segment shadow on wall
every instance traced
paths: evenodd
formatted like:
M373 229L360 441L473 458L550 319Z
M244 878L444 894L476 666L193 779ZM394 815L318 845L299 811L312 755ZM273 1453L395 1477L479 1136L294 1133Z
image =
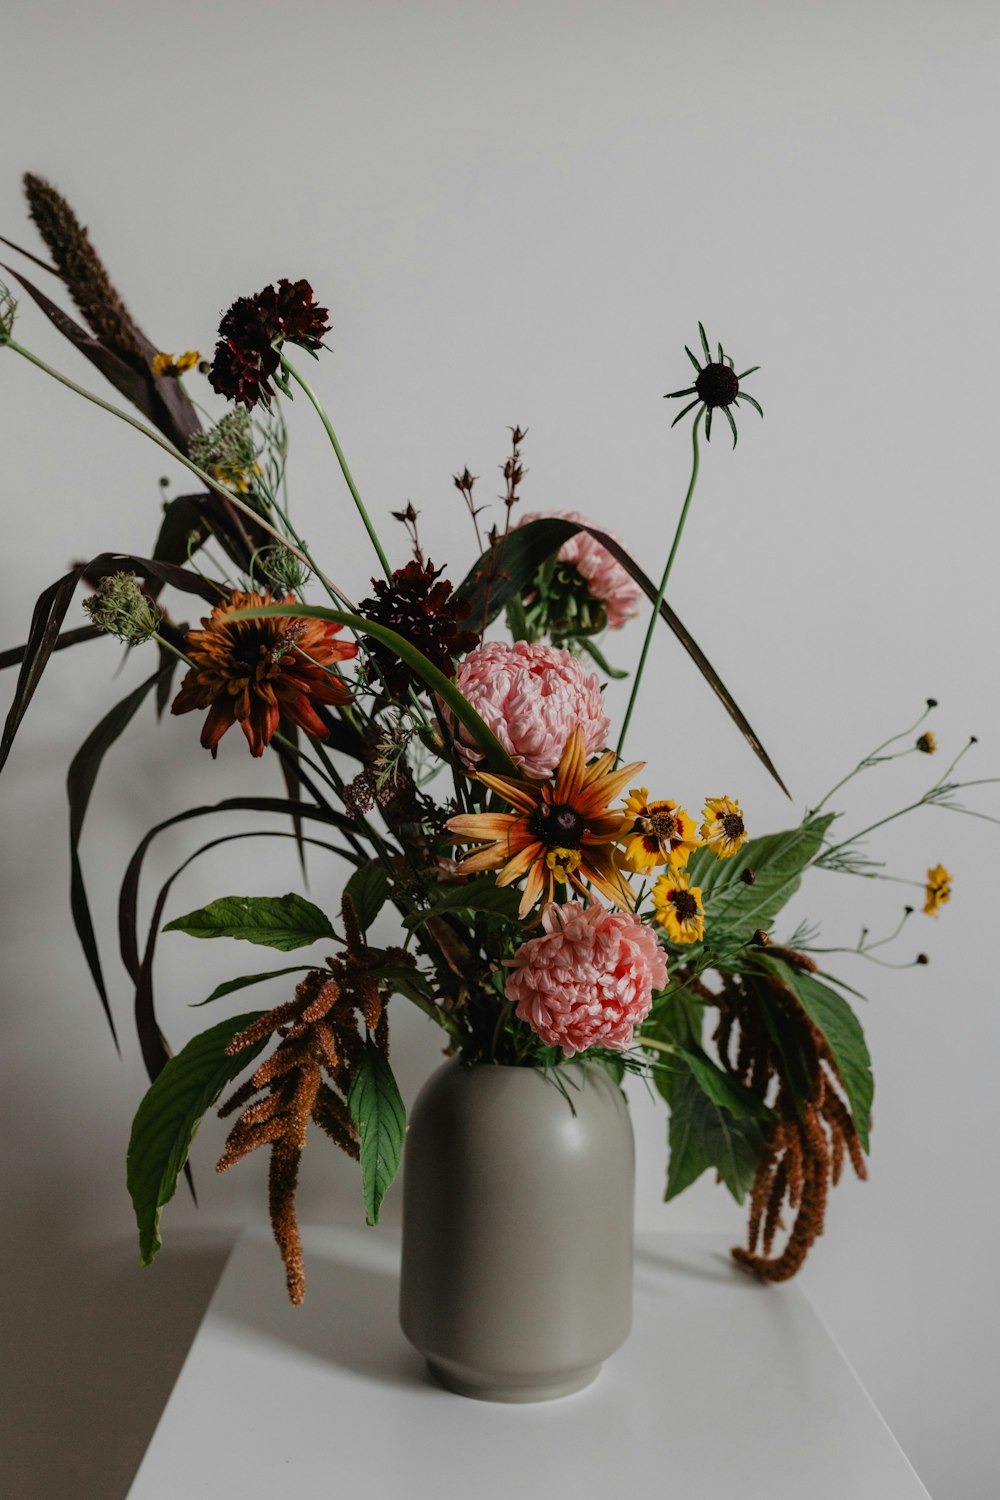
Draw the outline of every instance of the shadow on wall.
M5 1475L5 1493L21 1500L122 1500L128 1491L227 1258L235 1232L181 1232L152 1271L140 1266L134 1238L79 1244L65 1238L65 1224L79 1221L55 1192L49 1201L60 1206L48 1226L35 1222L5 1236L0 1267L6 1292L4 1314L6 1347L18 1350L16 1365L5 1368L0 1470Z

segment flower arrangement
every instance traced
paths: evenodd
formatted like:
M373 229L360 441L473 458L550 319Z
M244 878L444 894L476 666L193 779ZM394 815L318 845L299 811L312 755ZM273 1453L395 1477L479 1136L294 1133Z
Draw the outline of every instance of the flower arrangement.
M938 752L925 718L876 747L792 827L762 835L732 795L706 795L687 806L623 750L659 623L686 649L752 751L784 790L774 765L737 703L666 599L707 439L720 412L735 447L743 403L764 415L721 343L713 352L702 325L694 385L670 393L691 417L691 477L659 582L651 581L615 534L577 512L520 513L525 431L512 427L499 519L483 538L476 480L467 467L453 477L477 544L457 585L422 552L414 506L393 513L410 556L392 561L354 481L329 416L288 351L324 354L332 322L307 281L284 278L234 302L221 319L213 359L162 351L139 330L70 206L45 180L25 177L30 212L53 263L6 245L59 282L84 321L78 322L18 268L7 274L133 409L116 405L51 368L15 338L16 300L2 290L0 345L144 434L196 479L196 491L166 500L149 558L108 551L74 568L40 595L25 645L0 657L20 670L0 749L2 766L52 652L104 634L150 652L152 672L90 732L69 772L73 920L111 1030L115 1031L78 845L102 757L148 698L175 714L200 716L200 745L211 752L238 725L252 757L278 760L286 795L234 798L169 816L145 837L124 875L120 906L122 946L150 1088L137 1109L127 1170L145 1263L158 1251L160 1210L174 1193L200 1119L210 1107L235 1120L217 1170L262 1147L270 1151L270 1214L293 1303L306 1291L294 1202L299 1161L313 1126L359 1162L367 1219L374 1224L401 1157L406 1115L389 1060L389 1002L406 999L441 1029L444 1050L471 1065L541 1068L556 1086L568 1058L647 1077L669 1110L668 1199L711 1169L749 1212L748 1243L732 1253L753 1274L774 1281L794 1275L824 1225L827 1197L847 1162L864 1178L873 1092L871 1064L849 986L817 964L818 955L850 950L881 964L914 913L908 904L895 932L842 950L818 946L814 927L778 937L780 912L813 868L918 885L928 917L950 900L952 876L938 862L922 880L891 876L864 844L873 831L920 806L966 808L961 790L999 778L955 779L964 748L919 799L842 838L828 804L858 773L908 755ZM227 895L163 924L169 881L160 894L145 948L136 925L137 893L149 844L165 828L218 811L288 819L301 852L331 849L354 868L332 914L299 894ZM231 979L207 997L213 1004L268 981L287 983L292 998L218 1021L171 1056L153 1000L153 955L160 932L234 939L288 953L321 945L324 958ZM298 531L288 497L286 406L296 391L316 411L380 570L370 584L330 577ZM604 703L605 638L646 610L648 623L617 743ZM228 403L207 426L184 381L200 377ZM398 943L377 945L372 927L383 908L396 911ZM63 626L80 586L88 622Z

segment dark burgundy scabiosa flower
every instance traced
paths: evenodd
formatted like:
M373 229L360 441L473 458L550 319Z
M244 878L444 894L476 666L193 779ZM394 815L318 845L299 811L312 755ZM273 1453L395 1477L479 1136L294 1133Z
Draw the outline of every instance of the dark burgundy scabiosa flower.
M391 581L372 579L375 595L358 605L359 613L393 630L415 646L450 679L455 675L455 660L478 644L478 633L460 627L469 613L469 604L455 595L449 581L440 577L443 568L435 569L432 563L414 560L393 573ZM413 679L409 668L385 646L369 638L366 644L391 693L402 696Z
M251 409L262 399L267 405L275 394L271 381L280 366L279 344L287 341L315 351L330 328L327 309L314 303L312 287L304 280L293 282L281 277L276 286L270 284L255 296L238 298L222 318L209 381L217 392Z

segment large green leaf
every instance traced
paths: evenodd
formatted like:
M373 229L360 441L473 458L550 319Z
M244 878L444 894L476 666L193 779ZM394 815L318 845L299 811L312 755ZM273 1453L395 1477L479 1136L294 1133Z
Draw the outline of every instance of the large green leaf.
M688 864L691 886L701 888L706 917L706 934L711 945L717 948L724 937L732 937L745 944L758 928L767 929L797 889L803 872L819 852L833 814L808 820L794 829L750 839L733 857L721 860L709 846L695 851ZM752 872L754 883L747 883L746 871Z
M351 899L359 923L363 931L367 931L388 899L389 891L389 878L384 866L376 860L370 860L358 867L344 886L344 894Z
M136 1214L142 1263L149 1265L160 1246L159 1223L162 1206L172 1198L200 1121L230 1081L243 1071L262 1049L268 1038L229 1057L225 1051L231 1040L265 1012L257 1012L231 1017L193 1038L177 1055L169 1059L142 1099L133 1123L127 1158L127 1183Z
M823 1035L845 1090L857 1132L866 1152L869 1148L869 1128L874 1089L871 1061L861 1024L848 1002L814 975L768 957L763 963L791 988L809 1017Z
M765 1139L760 1122L750 1118L736 1119L728 1110L706 1094L692 1072L688 1069L673 1077L670 1087L669 1161L665 1200L669 1201L689 1186L708 1168L715 1169L738 1203L742 1203L754 1177Z
M479 877L464 884L433 889L430 894L431 904L429 908L416 910L406 917L405 925L411 928L419 927L429 919L445 914L472 920L477 916L507 920L516 919L521 893L511 887L502 887L487 878Z
M452 712L457 720L468 730L476 744L483 751L489 769L497 774L518 778L520 773L498 740L469 702L450 679L429 661L427 657L409 641L387 627L359 615L322 606L296 605L270 605L232 611L229 619L273 617L315 618L345 626L360 636L369 636L394 652Z
M712 1102L721 1106L738 1119L751 1118L766 1119L771 1117L772 1112L756 1094L713 1062L709 1056L700 1049L692 1050L682 1048L680 1053L701 1089Z
M180 931L199 938L229 937L284 951L288 951L336 936L329 920L321 909L295 892L281 897L252 897L232 896L220 898L202 908L179 917L164 926L163 931Z
M511 602L530 589L540 568L563 544L583 530L603 546L635 580L651 602L655 602L659 589L615 538L591 525L550 516L524 523L496 541L480 558L456 592L469 603L472 621L483 628ZM761 742L712 665L665 599L660 606L660 615L674 633L766 769L787 795L787 789Z
M368 1039L352 1084L348 1100L351 1118L359 1133L360 1156L367 1224L373 1225L378 1222L381 1203L398 1170L406 1127L405 1108L388 1061L372 1041Z

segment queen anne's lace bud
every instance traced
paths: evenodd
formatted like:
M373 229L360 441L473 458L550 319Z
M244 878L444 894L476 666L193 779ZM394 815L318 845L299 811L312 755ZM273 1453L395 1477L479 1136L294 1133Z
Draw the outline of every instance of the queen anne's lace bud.
M84 602L84 606L97 628L116 637L131 646L140 644L155 635L162 618L162 611L142 591L134 574L122 571L105 577L101 580L96 593Z
M277 545L266 550L260 557L260 567L267 577L285 593L300 593L311 575L309 570L301 561L298 556L285 546Z

